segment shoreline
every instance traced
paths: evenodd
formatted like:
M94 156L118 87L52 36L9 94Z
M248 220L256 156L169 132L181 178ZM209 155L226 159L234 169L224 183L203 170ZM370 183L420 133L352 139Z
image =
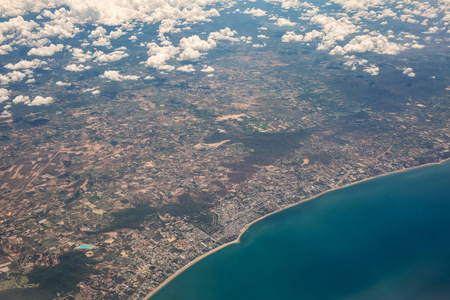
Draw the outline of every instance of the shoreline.
M165 286L169 283L175 278L187 269L196 263L208 256L213 254L218 251L228 246L235 244L239 244L242 235L254 224L270 216L293 207L301 204L305 202L313 200L327 193L346 188L367 181L382 177L414 170L415 169L436 165L440 165L450 161L450 157L439 162L429 163L413 167L382 174L372 177L367 178L362 180L349 183L340 187L333 188L322 192L309 198L307 198L299 202L291 204L277 210L266 215L260 217L251 222L244 226L239 235L236 239L230 242L226 243L203 254L187 264L169 277L163 282L154 290L149 294L142 299L146 300L149 299Z

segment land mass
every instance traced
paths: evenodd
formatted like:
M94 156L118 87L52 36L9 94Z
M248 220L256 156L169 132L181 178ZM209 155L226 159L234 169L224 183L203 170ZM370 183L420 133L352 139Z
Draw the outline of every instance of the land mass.
M123 86L107 98L80 98L69 90L59 98L68 100L51 107L27 108L13 119L0 121L0 167L1 223L0 280L2 290L32 286L15 278L29 276L38 270L55 268L66 253L80 252L94 262L90 267L96 269L69 290L61 292L66 295L100 298L138 299L146 296L182 268L211 250L236 240L248 224L273 212L342 186L380 175L445 160L450 157L449 104L445 88L440 89L424 102L421 97L385 98L381 104L368 101L365 92L336 89L335 79L344 71L303 63L301 76L273 63L290 60L280 53L260 52L250 59L244 51L237 51L214 67L222 75L215 78L182 76L140 88ZM374 79L355 77L346 80L387 90L384 80L370 84ZM76 249L83 244L93 245L94 249ZM410 86L396 93L411 94Z

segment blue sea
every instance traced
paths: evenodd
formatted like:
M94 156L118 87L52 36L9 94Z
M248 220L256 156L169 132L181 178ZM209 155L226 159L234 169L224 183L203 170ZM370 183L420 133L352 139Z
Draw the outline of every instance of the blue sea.
M190 300L271 299L285 300L312 299L316 300L337 299L363 300L378 299L413 300L450 299L450 162L440 165L428 166L367 181L342 189L330 192L315 199L298 205L257 222L242 236L240 243L231 245L207 257L183 272L153 296L151 300Z

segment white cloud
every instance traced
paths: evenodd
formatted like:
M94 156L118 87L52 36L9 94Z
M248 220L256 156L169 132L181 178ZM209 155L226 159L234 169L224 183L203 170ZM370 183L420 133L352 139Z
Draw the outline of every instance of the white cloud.
M240 40L236 38L233 36L237 33L235 30L231 30L229 27L225 27L227 28L222 29L217 32L211 32L208 37L208 40L211 39L218 41L219 40L229 40L235 42Z
M190 73L195 72L195 68L191 65L193 64L188 64L190 65L186 65L178 67L177 70L180 71Z
M14 72L10 72L4 75L2 74L0 74L0 83L4 85L6 85L10 83L11 82L15 82L22 81L27 75L28 74L23 72L17 71L12 71Z
M111 45L110 40L104 37L100 38L99 39L92 42L92 46L101 46L110 47Z
M48 105L54 102L54 99L52 97L48 97L36 96L31 103L27 104L30 106L35 106Z
M59 45L52 44L48 46L43 46L36 48L31 48L27 54L27 55L32 56L30 55L43 56L50 56L54 55L54 53L62 51L64 47L63 44L57 44Z
M93 54L91 51L87 51L85 54L84 51L82 49L78 48L71 48L70 50L72 54L73 57L80 63L84 63L93 59Z
M252 37L250 36L244 37L246 36L242 36L238 39L246 43L251 43L252 39Z
M47 97L37 96L31 101L29 96L27 96L19 95L14 98L12 102L14 104L22 103L29 106L35 106L48 105L54 102L54 99L51 97Z
M5 45L0 45L0 55L5 55L12 51L13 51L13 49L11 45L7 45L7 44ZM1 37L0 39L1 41Z
M188 48L184 50L183 51L180 55L178 59L181 60L195 60L199 58L202 54L197 50L190 48Z
M344 9L352 11L355 10L367 10L371 7L378 7L384 4L385 4L385 0L332 0L332 2L336 3L341 5Z
M43 65L47 64L47 62L37 59L35 59L31 61L23 60L15 64L9 63L7 65L3 66L8 69L16 70L21 69L32 69L37 68Z
M373 76L375 76L379 74L379 67L375 66L377 65L372 64L368 66L365 66L363 70Z
M411 48L420 49L421 49L425 47L426 46L421 44L415 43L411 45Z
M180 40L179 46L182 50L182 51L178 59L181 60L194 60L199 58L202 54L200 51L204 52L214 48L217 46L216 42L212 39L204 40L200 39L200 37L196 35L186 38L185 37Z
M281 27L282 26L294 26L298 23L292 22L288 19L280 17L280 19L279 17L275 23L273 24Z
M30 97L21 95L13 99L13 104L15 104L22 103L27 105L31 103Z
M359 27L350 22L348 19L344 18L337 20L332 17L327 16L323 15L316 15L311 18L312 22L322 27L322 41L318 46L318 50L325 50L329 49L336 44L337 41L343 41L347 36L356 32L359 30ZM318 37L317 33L312 37Z
M39 12L46 8L54 8L57 6L64 6L68 7L68 11L60 11L56 16L49 12L44 14L47 17L59 17L64 16L71 19L74 23L87 23L108 25L111 26L118 25L135 20L143 21L153 23L166 19L182 19L192 22L206 21L211 17L219 15L219 12L215 8L206 9L205 7L221 1L215 0L189 0L177 1L155 0L150 1L146 0L122 1L124 0L98 0L94 1L88 0L43 0L39 1L21 0L7 0L5 1L0 1L0 15L4 17L19 16L24 15L28 12Z
M289 31L287 32L282 37L282 42L289 42L294 41L299 42L303 40L303 35L299 34L301 35L294 34L296 33L293 31Z
M113 81L134 80L137 80L141 77L133 75L121 75L118 71L112 70L108 71L105 71L103 75L100 75L100 77Z
M266 43L262 43L264 44L253 44L252 47L257 48L262 48L266 46Z
M9 100L9 96L10 94L9 90L8 90L4 88L0 88L0 103L2 103L8 100Z
M97 51L92 55L97 58L95 60L95 61L101 63L105 63L117 61L125 57L128 57L128 55L125 51L119 50L117 50L107 54L101 51Z
M58 86L63 86L65 87L73 85L70 83L66 83L61 81L57 81L55 84Z
M265 15L267 14L266 11L265 11L261 9L252 8L252 9L247 8L243 13L246 14L250 14L256 17L266 16Z
M109 37L111 39L116 39L126 34L127 33L121 30L123 29L119 28L117 30L113 31L110 32Z
M0 118L11 118L12 116L12 115L9 111L5 109L0 115Z
M270 38L265 35L261 34L260 34L256 36L259 38L263 39L267 39Z
M433 34L439 31L439 27L435 26L431 27L429 27L427 31L423 32L424 33L429 34Z
M181 39L179 44L182 50L183 49L190 48L201 51L206 51L216 47L216 42L212 39L207 40L207 41L200 39L200 37L196 35L186 38L185 37Z
M323 36L323 33L319 31L315 30L309 31L311 32L306 33L303 39L304 42L309 42L317 38L319 38Z
M374 64L369 64L369 62L365 59L358 59L353 55L351 56L345 56L344 58L348 60L343 64L352 68L350 69L355 71L358 67L362 67L364 71L372 75L373 76L375 76L379 74L379 67L378 67Z
M166 70L170 71L174 69L174 66L167 65L167 61L175 57L180 51L176 46L170 45L161 47L155 43L150 43L146 46L150 49L146 52L150 55L145 64L146 66L158 69Z
M366 52L373 52L381 54L395 55L406 49L404 46L390 41L384 36L380 34L374 35L359 35L354 38L347 44L343 47L337 47L330 52L330 54L343 54L353 52L359 52L357 53Z
M282 8L285 9L297 8L310 5L310 4L305 2L301 2L298 0L264 0L267 2L280 3Z
M210 73L214 72L215 70L214 68L210 66L205 65L204 65L202 70L201 68L201 72Z
M404 67L406 68L403 68L403 74L407 75L409 77L415 77L416 75L413 71L413 69L408 67Z
M97 29L92 30L90 34L89 33L89 38L93 39L100 38L105 36L107 32L102 26L99 26L95 28Z
M82 64L76 65L78 64L69 64L71 65L67 65L64 69L67 71L76 72L80 72L91 69L91 67L90 66L86 66Z

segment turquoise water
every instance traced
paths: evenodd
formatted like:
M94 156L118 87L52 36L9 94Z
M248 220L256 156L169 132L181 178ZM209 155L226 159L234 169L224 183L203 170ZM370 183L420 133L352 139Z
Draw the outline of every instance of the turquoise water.
M91 250L95 248L95 246L86 244L81 246L80 246L75 249L87 249Z
M227 247L202 260L178 276L155 295L152 300L170 300L193 299L197 300L262 299L349 299L353 300L388 299L450 299L450 162L442 165L421 168L368 181L340 190L334 191L315 199L271 216L253 225L241 238L241 243Z

